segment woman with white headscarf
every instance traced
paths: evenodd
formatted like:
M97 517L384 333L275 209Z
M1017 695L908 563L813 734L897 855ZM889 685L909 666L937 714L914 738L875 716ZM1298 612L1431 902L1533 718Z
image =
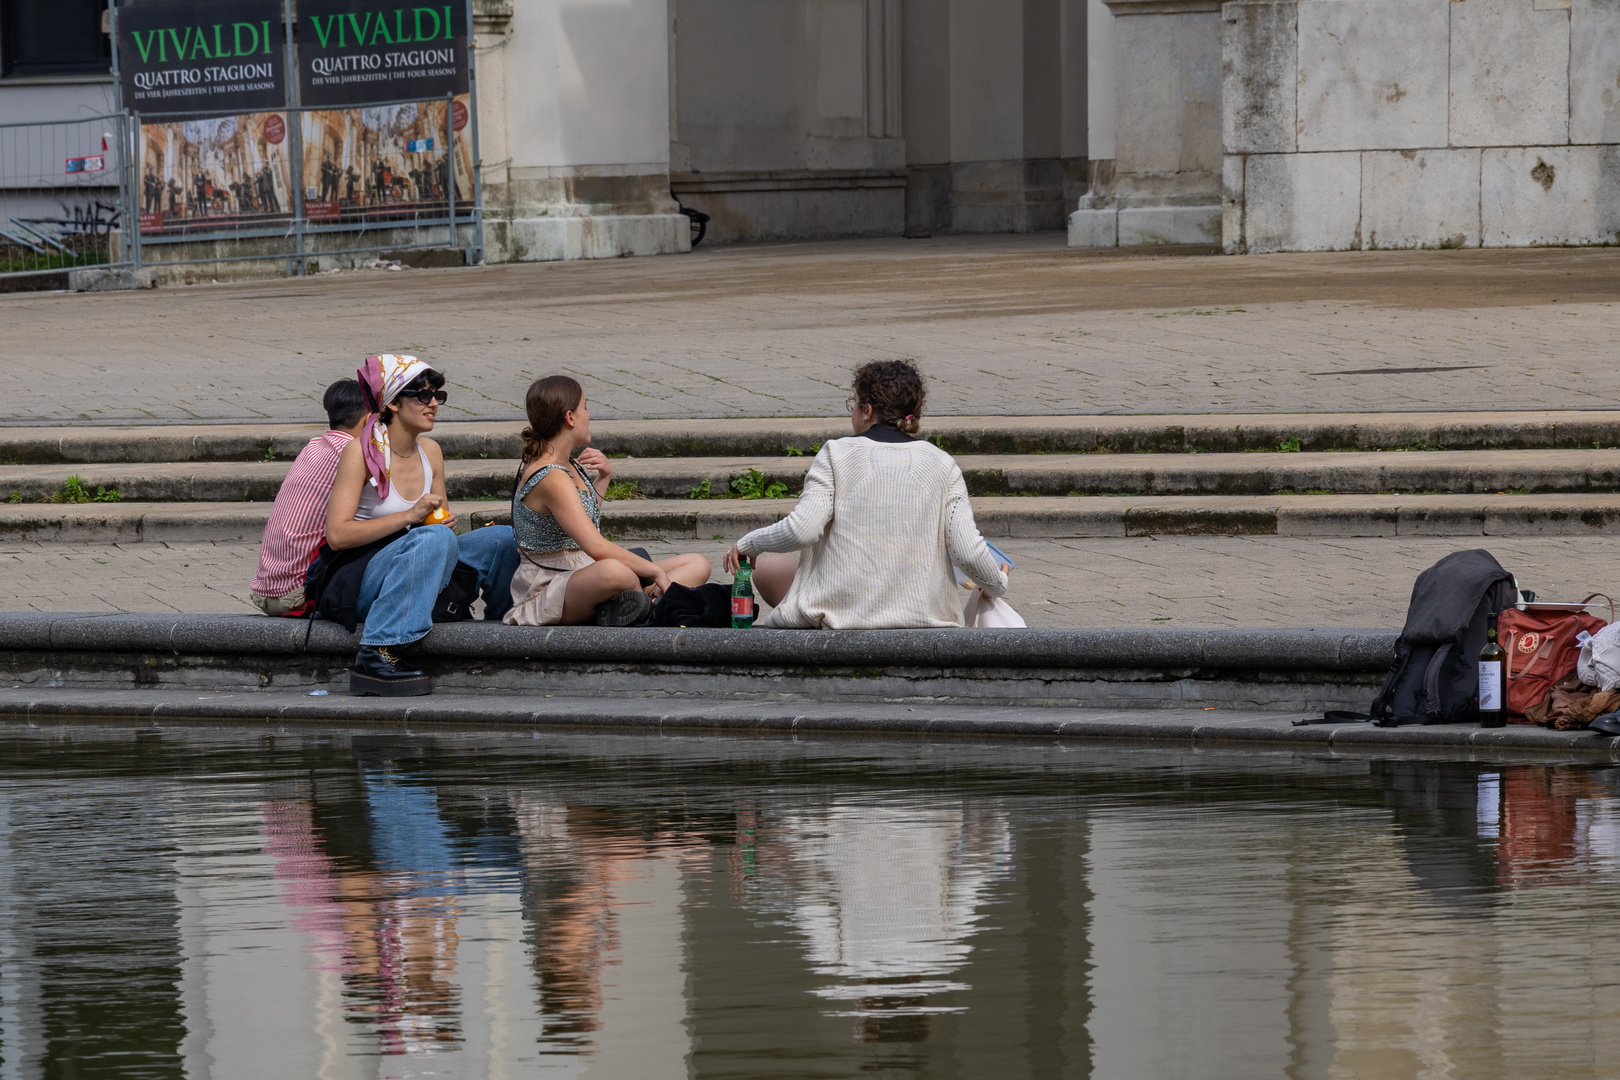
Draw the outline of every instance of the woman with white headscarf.
M443 375L411 356L382 355L368 358L357 374L373 416L370 424L342 452L326 516L326 542L334 556L320 604L320 612L352 627L358 620L366 623L350 682L351 693L391 696L430 693L428 677L404 660L401 650L424 637L431 629L433 607L463 555L454 530L457 518L447 508L443 456L438 444L424 436L434 428L437 408L447 400Z

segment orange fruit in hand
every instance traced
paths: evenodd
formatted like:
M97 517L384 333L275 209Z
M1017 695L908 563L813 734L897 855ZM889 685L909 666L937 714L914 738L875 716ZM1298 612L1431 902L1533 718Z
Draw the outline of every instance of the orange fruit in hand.
M424 520L424 524L432 525L437 524L443 524L449 521L451 516L447 508L442 506L430 512Z

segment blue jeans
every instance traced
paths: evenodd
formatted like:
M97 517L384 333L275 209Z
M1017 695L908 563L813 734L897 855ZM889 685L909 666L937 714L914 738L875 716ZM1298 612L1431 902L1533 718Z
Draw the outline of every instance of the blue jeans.
M365 624L360 643L375 646L400 646L422 639L432 627L432 610L439 594L448 583L460 556L457 536L447 526L432 525L415 528L371 557L363 577L356 613Z
M511 526L491 525L471 530L458 538L459 561L478 571L480 588L485 607L483 618L488 621L499 621L512 604L511 581L521 560Z

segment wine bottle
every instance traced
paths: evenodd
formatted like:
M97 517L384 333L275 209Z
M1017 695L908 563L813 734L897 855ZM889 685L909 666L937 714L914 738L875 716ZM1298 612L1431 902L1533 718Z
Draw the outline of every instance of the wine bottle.
M1492 615L1488 617L1487 641L1478 656L1478 707L1481 726L1488 728L1503 727L1507 724L1504 703L1505 652L1497 643L1497 616Z

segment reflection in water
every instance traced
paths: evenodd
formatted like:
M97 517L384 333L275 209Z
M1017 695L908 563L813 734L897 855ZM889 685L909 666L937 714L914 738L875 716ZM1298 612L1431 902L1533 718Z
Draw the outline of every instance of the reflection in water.
M882 805L863 801L839 802L822 809L785 813L775 828L759 830L752 857L764 863L756 882L759 909L782 908L806 940L806 959L814 972L839 981L815 989L816 995L847 1006L833 1015L860 1017L859 1038L867 1041L916 1041L926 1037L928 1014L961 1011L965 1006L927 1003L930 996L971 989L965 984L948 980L968 959L968 939L993 882L1004 875L1011 858L1010 833L1004 817L992 811L970 815L959 805Z
M579 737L250 737L227 731L160 734L69 727L48 731L0 728L0 1077L625 1077L974 1076L1605 1077L1620 1073L1620 1011L1606 926L1620 909L1620 771L1615 768L1028 747Z

